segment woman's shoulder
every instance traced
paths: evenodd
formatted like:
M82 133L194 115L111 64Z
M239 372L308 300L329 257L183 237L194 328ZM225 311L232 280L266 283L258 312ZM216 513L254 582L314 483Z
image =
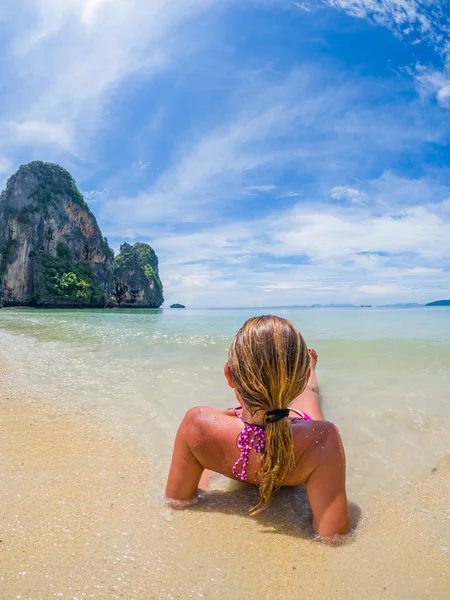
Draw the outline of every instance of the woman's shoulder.
M199 405L191 408L187 411L184 418L188 420L201 420L213 417L224 415L228 415L228 416L233 414L233 409L219 409L209 406Z
M208 406L194 406L187 411L183 420L182 426L187 427L200 427L204 425L208 426L212 424L216 425L223 421L227 421L232 416L234 416L233 409L228 409L224 410Z
M235 421L239 421L234 416L233 411L227 410L222 410L207 406L195 406L188 410L179 428L179 433L193 444L197 446L201 446L214 440L221 439L225 434L233 429L232 425L233 417Z
M310 447L313 449L321 450L322 446L321 442L329 438L340 439L339 432L335 424L328 421L308 420L300 420L293 425L294 443L303 447Z

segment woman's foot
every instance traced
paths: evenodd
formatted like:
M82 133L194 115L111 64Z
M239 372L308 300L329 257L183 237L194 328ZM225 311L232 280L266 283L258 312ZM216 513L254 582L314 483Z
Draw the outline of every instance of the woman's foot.
M319 387L316 379L315 370L318 358L318 353L312 348L308 350L310 358L310 371L307 386L311 388L315 393L319 394Z
M310 367L314 372L317 363L318 357L317 352L315 351L316 350L312 348L308 350L309 356L310 354Z

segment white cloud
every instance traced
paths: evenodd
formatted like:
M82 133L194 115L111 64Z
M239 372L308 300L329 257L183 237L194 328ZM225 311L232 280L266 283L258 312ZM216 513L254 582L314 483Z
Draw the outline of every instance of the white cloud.
M382 295L382 296L389 295L393 295L405 292L406 291L410 292L410 289L395 285L390 285L377 284L373 285L367 285L361 286L357 289L364 294L367 294L371 296L375 296Z
M212 0L126 0L24 0L20 10L27 14L27 19L21 19L20 11L12 28L20 26L12 46L3 48L3 54L8 57L10 93L14 95L14 102L9 98L2 98L8 108L2 111L2 127L12 134L1 142L6 145L33 143L39 129L43 131L45 141L61 149L79 154L101 123L101 115L113 91L125 78L143 72L147 79L168 65L186 49L179 35L179 26L214 5ZM13 134L16 129L22 134L18 140ZM185 30L186 37L190 35L189 30Z
M304 11L308 13L311 13L312 11L310 7L305 3L301 2L293 2L293 5L299 9Z
M440 88L437 93L437 99L439 103L443 106L447 108L450 108L450 79L448 83Z
M445 274L444 270L439 268L419 267L404 269L404 274L408 276L415 276L419 275L424 276L434 277Z
M152 235L149 240L159 252L162 276L168 273L169 283L166 295L169 302L187 298L191 305L228 305L301 304L334 302L375 303L432 300L445 295L450 286L449 275L445 267L450 267L450 217L447 200L435 201L446 196L450 190L441 187L432 180L408 180L388 174L380 179L361 184L362 191L368 199L368 205L355 205L350 208L331 204L310 203L298 205L274 216L215 224L194 233L184 235L168 234ZM402 202L405 193L415 185L421 190L421 203L404 207L400 213L392 209L398 199Z
M205 277L200 277L193 275L183 276L177 275L169 276L169 287L174 282L176 282L180 285L178 286L184 288L197 287L205 287L210 279Z
M29 120L18 122L0 122L0 134L6 138L11 140L11 145L17 146L22 145L42 148L48 145L68 151L72 151L72 131L69 123L59 122L49 122Z
M403 36L419 33L425 39L429 40L438 48L442 46L444 36L448 31L445 24L449 22L448 8L446 0L423 1L419 0L322 0L328 5L342 10L355 17L367 19L390 29L398 35Z
M277 196L277 198L292 198L301 197L303 194L303 192L301 192L287 191Z
M121 221L122 227L129 229L132 224L139 223L136 233L148 223L160 222L208 221L217 216L218 207L228 206L255 192L272 191L273 184L259 186L262 176L267 180L273 172L275 178L281 169L303 170L322 179L355 170L355 164L369 167L371 160L379 161L380 151L395 153L424 142L439 141L445 132L440 125L435 127L424 122L420 108L408 103L385 107L381 98L378 107L369 109L364 96L379 93L379 85L372 88L372 81L367 82L368 89L350 78L345 82L338 74L333 81L328 72L312 66L294 70L280 81L268 83L262 79L244 84L235 95L246 100L235 111L223 116L222 122L190 139L181 140L172 164L162 172L148 189L134 196L113 198L101 208L101 217L106 222ZM358 198L355 188L334 186L335 191L352 195L353 202L364 202L363 194ZM276 196L280 198L295 198L304 192L287 191Z
M266 192L272 190L274 186L242 185L250 175L266 165L273 166L283 161L292 162L293 154L270 143L274 138L284 135L299 116L301 106L291 105L277 97L282 95L283 90L292 92L290 79L283 85L273 87L263 86L259 92L261 97L252 99L251 106L244 106L240 113L206 134L195 142L184 143L177 161L157 179L156 183L148 191L131 198L122 198L108 203L104 208L104 217L111 220L119 213L125 222L129 219L138 220L160 220L172 216L185 220L207 219L210 211L215 209L214 204L226 199L230 200L253 191Z
M421 205L405 209L401 218L387 213L375 217L370 210L364 211L327 212L316 207L312 212L310 208L298 207L283 217L274 220L274 228L272 253L285 255L288 248L291 255L307 255L318 260L330 260L345 259L360 252L373 253L386 252L396 254L410 253L437 259L441 259L445 256L444 252L450 253L450 221L443 219Z
M98 202L107 194L107 190L103 189L105 190L90 190L86 191L82 190L81 191L86 201L90 204L96 203Z
M277 188L276 187L275 185L255 185L251 186L247 186L246 189L250 192L265 192L272 191Z
M12 162L9 158L2 156L0 156L0 174L10 174L13 166Z
M99 16L99 9L103 4L108 3L114 2L114 0L82 0L81 5L81 17L84 23L92 23L95 18Z
M332 199L339 200L348 200L356 204L364 203L362 195L360 191L356 189L349 186L335 186L330 190L329 194Z
M449 54L442 69L429 68L419 64L416 67L415 80L417 88L422 97L426 98L431 97L435 98L438 104L444 108L450 108L450 56Z
M450 12L447 0L424 1L418 0L322 0L328 5L342 10L352 16L371 21L388 28L401 37L414 36L410 41L411 45L417 45L424 41L430 43L445 63L443 68L427 67L420 64L416 65L416 72L408 70L414 77L417 88L422 97L434 97L439 105L444 108L450 108Z

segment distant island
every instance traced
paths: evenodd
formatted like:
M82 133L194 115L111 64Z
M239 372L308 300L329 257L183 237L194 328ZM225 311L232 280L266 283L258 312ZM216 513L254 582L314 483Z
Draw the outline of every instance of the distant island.
M450 306L450 299L446 300L442 300L436 301L429 303L426 304L426 306Z
M424 307L425 305L423 304L411 302L405 302L403 303L397 303L385 305L383 305L383 307L388 308L413 308Z
M183 309L185 308L185 305L177 303L175 303L170 305L170 308L174 308Z
M8 181L6 189L0 194L0 306L29 306L51 308L90 308L94 307L159 308L163 302L163 286L159 276L157 255L149 245L144 243L122 244L119 255L115 256L70 173L58 165L37 160L21 167Z

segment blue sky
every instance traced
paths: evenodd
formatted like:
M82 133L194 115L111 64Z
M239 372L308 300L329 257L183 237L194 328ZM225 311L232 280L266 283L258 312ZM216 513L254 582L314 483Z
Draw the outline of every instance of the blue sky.
M450 296L450 2L407 0L331 0L295 2L268 0L21 0L3 0L0 9L0 183L22 164L39 158L64 165L74 176L114 249L123 242L148 241L158 254L166 301L196 306L253 306L342 302L377 304L408 301L425 302Z

